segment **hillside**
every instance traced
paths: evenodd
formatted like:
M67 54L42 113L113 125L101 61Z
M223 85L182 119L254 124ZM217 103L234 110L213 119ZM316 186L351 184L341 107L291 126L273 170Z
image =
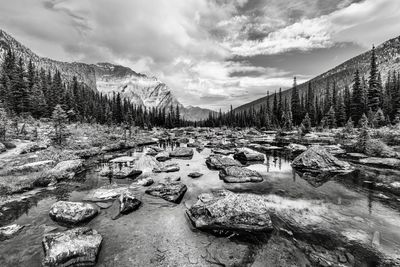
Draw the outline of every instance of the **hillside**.
M367 79L371 55L371 50L352 58L330 70L302 84L298 85L300 95L305 93L309 82L311 82L315 91L315 95L321 94L325 89L328 81L332 84L335 80L338 90L340 91L344 89L345 85L351 85L352 83L354 72L358 68L360 72L360 75L364 75ZM375 48L377 57L378 67L382 77L385 82L388 72L393 70L400 71L400 36L383 43ZM236 108L235 111L241 111L246 110L252 107L258 108L269 100L271 104L273 99L273 93L268 100L268 97L264 97L243 105ZM291 94L291 88L282 92L282 96L289 99Z
M74 75L79 81L85 84L90 88L106 95L111 95L118 92L124 97L129 99L131 103L138 105L142 105L148 108L166 108L172 105L180 107L182 116L185 119L194 121L206 118L211 110L195 107L184 107L176 98L168 86L155 77L150 77L134 71L127 67L106 63L90 64L75 62L70 63L53 60L48 58L40 57L4 31L0 29L0 65L4 58L5 53L8 49L12 49L16 56L23 58L24 62L31 60L36 67L51 71L53 73L58 69L61 73L63 81L70 81Z

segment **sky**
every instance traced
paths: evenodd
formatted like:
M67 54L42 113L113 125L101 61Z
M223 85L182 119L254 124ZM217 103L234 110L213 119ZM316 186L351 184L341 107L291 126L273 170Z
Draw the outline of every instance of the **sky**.
M182 104L214 109L235 107L271 93L280 88L285 89L291 87L294 75L301 83L371 48L373 44L377 45L389 39L400 35L400 0L115 0L0 0L0 27L39 55L62 61L76 61L89 63L106 62L127 66L136 71L157 77L168 85Z

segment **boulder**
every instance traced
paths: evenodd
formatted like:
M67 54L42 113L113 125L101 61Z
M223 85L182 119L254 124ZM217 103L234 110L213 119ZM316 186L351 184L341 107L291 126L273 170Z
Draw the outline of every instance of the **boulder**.
M299 144L291 143L285 147L288 150L295 153L298 152L303 152L307 150L307 147L303 145Z
M1 241L12 238L13 237L19 233L24 227L23 225L13 224L11 225L0 227L0 241Z
M178 147L169 153L170 158L171 157L185 158L189 158L192 157L194 153L192 148L182 147Z
M236 153L234 154L234 158L241 161L264 161L264 155L260 153L250 149L246 148L240 148L242 149L238 149Z
M153 170L154 173L158 173L165 172L167 173L172 172L176 172L180 170L180 166L179 168L178 164L174 163L175 164L170 164L163 166L159 167L155 167Z
M316 145L309 148L304 152L295 158L292 163L292 167L302 171L315 172L349 172L355 170L348 162L342 161L338 159L331 154L324 148L320 146Z
M128 214L136 210L140 207L141 203L141 201L129 191L124 191L119 197L119 201L120 205L119 212L121 214Z
M220 155L210 155L206 160L206 164L209 169L214 169L219 170L225 167L232 166L241 166L243 165L239 162L231 158L222 156Z
M121 167L114 167L112 170L111 174L113 178L118 179L122 179L127 178L140 176L139 175L143 173L141 172L143 171L139 170L132 166L125 166Z
M219 175L221 179L228 183L235 183L254 182L260 182L264 181L262 175L255 171L247 168L235 166L231 166L223 168L219 171Z
M226 191L218 191L211 193L203 193L198 197L199 201L187 210L187 215L193 223L196 228L207 230L221 230L244 231L256 232L263 231L269 231L273 230L271 218L269 212L271 209L271 205L261 196L250 194L239 194Z
M159 153L165 151L162 148L154 146L150 147L148 148L150 149L148 149L146 154L152 156L154 156L158 154Z
M189 148L196 148L203 147L204 149L204 146L201 142L197 141L196 141L192 143L188 143L187 146Z
M202 176L203 176L203 174L199 172L191 172L193 173L189 173L188 176L192 178L198 178Z
M168 152L162 152L160 153L159 153L155 156L156 160L160 162L164 162L171 159L171 158Z
M74 159L76 160L71 160L63 161L59 162L56 166L43 174L45 176L56 179L57 181L65 179L72 179L78 173L83 171L83 160L79 159Z
M80 202L58 201L51 206L49 214L52 219L57 222L64 224L69 224L73 225L88 221L95 217L98 212L97 208L92 204L88 203Z
M80 227L63 232L53 233L49 233L45 235L42 241L44 252L44 258L42 261L42 266L48 267L63 266L94 266L96 263L97 256L100 250L100 246L102 241L102 236L95 230L85 227Z
M187 190L187 189L186 185L178 181L165 181L167 182L160 183L147 189L145 192L146 193L153 196L159 197L168 201L175 203L179 203L182 198Z
M149 186L153 184L154 182L154 180L150 177L146 177L148 178L143 178L137 181L136 184L143 186Z

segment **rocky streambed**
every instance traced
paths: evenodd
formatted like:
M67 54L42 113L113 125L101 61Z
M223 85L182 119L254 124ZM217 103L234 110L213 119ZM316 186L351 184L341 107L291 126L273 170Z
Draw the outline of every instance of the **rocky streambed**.
M311 168L295 171L291 165L293 157L289 150L275 145L270 151L264 141L271 139L258 137L264 143L251 149L234 150L247 142L236 139L232 144L229 138L195 138L197 134L187 134L190 144L163 143L121 151L109 152L86 161L87 170L76 178L4 199L0 211L0 240L0 266L72 266L79 264L102 266L394 266L400 262L400 195L395 189L387 190L384 185L397 182L395 170L366 169L357 165L342 164L332 157L327 159L347 171L317 173ZM310 162L306 159L297 162Z

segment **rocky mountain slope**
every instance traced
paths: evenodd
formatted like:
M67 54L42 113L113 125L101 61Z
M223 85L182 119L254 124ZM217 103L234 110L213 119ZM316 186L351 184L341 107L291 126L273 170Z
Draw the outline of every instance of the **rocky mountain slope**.
M357 67L360 71L360 75L364 75L367 80L368 76L371 54L371 50L352 58L332 69L302 84L298 85L300 95L305 93L308 86L308 82L311 82L315 91L315 95L322 94L326 87L328 81L332 84L335 80L339 91L343 90L346 84L351 87L354 74ZM383 83L385 82L389 71L394 71L392 70L400 71L400 36L383 43L375 48L377 58L378 68L381 74ZM264 97L238 107L234 111L240 111L247 110L252 107L258 108L269 100L271 104L273 100L273 95L270 95L270 98ZM291 92L291 88L282 92L282 96L290 99ZM312 62L308 62L307 64L312 64Z
M71 63L58 61L38 56L29 49L20 43L4 31L0 29L0 63L3 61L6 51L11 48L18 57L22 57L26 63L31 59L35 66L49 70L54 73L57 69L61 72L63 80L67 81L71 80L73 76L75 76L93 90L97 90L102 93L108 95L119 92L121 96L129 99L133 104L145 106L149 108L155 107L160 108L169 108L172 104L175 108L177 104L181 110L182 117L188 120L200 120L208 117L210 110L197 107L184 107L175 97L168 86L156 78L147 76L136 72L127 67L107 63L89 64L74 62Z

